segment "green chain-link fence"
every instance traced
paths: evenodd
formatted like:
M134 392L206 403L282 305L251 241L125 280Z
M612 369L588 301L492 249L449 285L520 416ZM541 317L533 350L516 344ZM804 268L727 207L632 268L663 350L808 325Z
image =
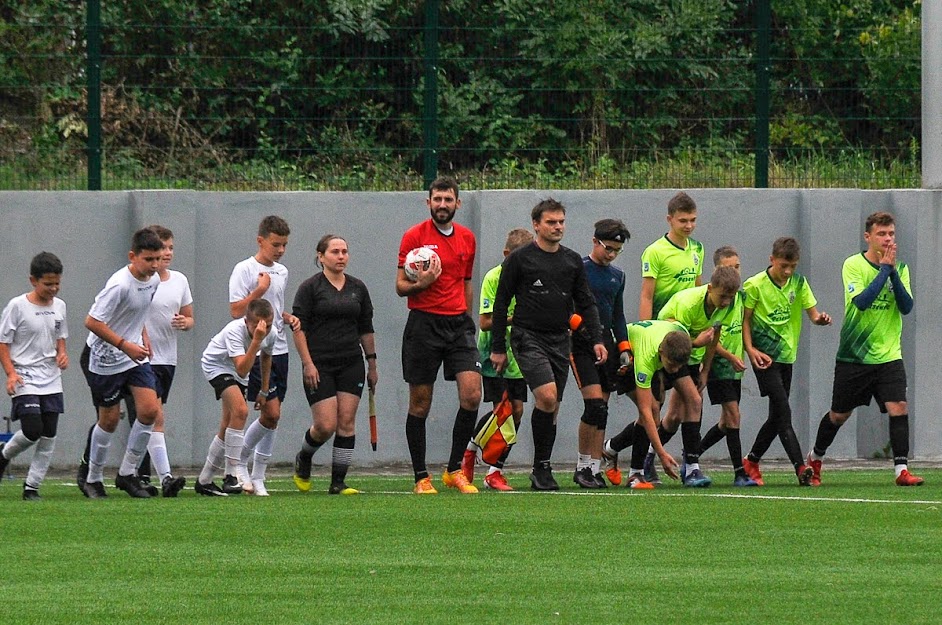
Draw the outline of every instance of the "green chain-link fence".
M241 0L156 0L144 3L48 0L25 3L0 0L0 189L166 188L231 189L417 189L438 172L456 175L465 187L610 188L746 186L799 187L830 186L877 188L919 186L920 4L911 0L845 0L841 3L702 0L505 0L501 2L357 0L252 3Z

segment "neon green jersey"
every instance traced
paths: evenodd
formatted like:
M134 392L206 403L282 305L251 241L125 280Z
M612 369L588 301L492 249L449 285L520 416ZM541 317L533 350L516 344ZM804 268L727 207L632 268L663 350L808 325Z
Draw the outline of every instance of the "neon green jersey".
M628 334L633 356L635 383L638 388L651 388L653 377L657 370L662 369L662 365L659 353L659 347L665 336L674 331L687 332L687 328L678 322L658 320L647 320L628 324Z
M511 327L508 323L506 332L507 360L507 365L502 376L498 375L490 361L492 339L490 331L479 331L477 343L480 359L482 375L486 377L501 377L515 379L522 379L522 375L514 357L510 345L510 335ZM502 266L498 265L487 272L482 283L480 298L479 314L492 314ZM511 299L508 309L508 316L512 316L515 305L515 300Z
M865 310L859 310L852 300L871 284L879 272L879 266L872 263L861 253L846 259L841 270L844 287L845 313L836 361L865 364L879 364L902 359L901 341L902 316L895 299L891 280L887 280L873 304ZM907 291L911 294L909 267L903 263L897 263L897 272Z
M744 292L740 291L731 304L732 312L723 322L723 326L721 332L720 343L724 349L741 359L745 358L742 330L745 296ZM735 380L742 379L744 373L735 371L729 360L718 355L713 360L710 375L712 379Z
M708 292L708 284L676 292L658 313L658 319L677 321L689 329L691 339L695 339L698 334L716 323L724 323L733 313L733 306L715 309L709 318L706 313L706 300ZM689 364L695 365L701 363L706 353L706 347L696 347L692 349Z
M775 362L788 364L795 363L804 310L815 306L817 302L807 281L802 275L795 273L788 280L784 286L780 287L770 278L767 270L757 274L746 280L743 286L746 295L745 308L754 310L752 321L752 345L767 355Z
M655 282L652 316L657 319L660 310L675 293L696 285L696 281L702 272L704 255L702 244L694 239L688 239L686 248L681 248L673 243L665 235L646 248L642 254L642 277L654 278Z

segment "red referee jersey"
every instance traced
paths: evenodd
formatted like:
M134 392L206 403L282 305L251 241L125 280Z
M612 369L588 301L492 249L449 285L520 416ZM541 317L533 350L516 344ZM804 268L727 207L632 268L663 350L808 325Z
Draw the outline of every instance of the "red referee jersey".
M469 307L465 299L465 281L471 279L476 248L475 236L469 229L452 221L453 229L451 234L446 236L440 232L431 219L413 226L403 234L399 250L398 267L403 267L406 255L414 248L425 247L434 250L441 260L442 272L438 279L427 289L421 292L407 296L408 308L441 315L455 315L467 313Z

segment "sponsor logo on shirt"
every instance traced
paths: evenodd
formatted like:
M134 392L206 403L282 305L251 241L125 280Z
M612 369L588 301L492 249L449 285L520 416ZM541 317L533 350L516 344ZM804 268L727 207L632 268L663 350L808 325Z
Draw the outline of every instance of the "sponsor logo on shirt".
M850 283L852 284L848 284L847 288L849 293L851 293L855 292L855 288L854 284Z
M491 303L489 298L484 298L482 303L483 305L483 307L490 307Z
M643 262L643 271L646 272L650 271L650 266L649 262Z
M537 279L533 284L532 286L537 287L542 287L544 286L540 279Z
M56 315L55 311L36 311L33 313L37 316L39 316Z

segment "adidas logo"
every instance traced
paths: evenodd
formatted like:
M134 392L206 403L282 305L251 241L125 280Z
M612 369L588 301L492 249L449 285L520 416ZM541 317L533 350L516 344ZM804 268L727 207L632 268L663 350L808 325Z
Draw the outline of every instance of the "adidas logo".
M532 286L537 287L543 287L543 284L540 279L537 279L533 284Z

